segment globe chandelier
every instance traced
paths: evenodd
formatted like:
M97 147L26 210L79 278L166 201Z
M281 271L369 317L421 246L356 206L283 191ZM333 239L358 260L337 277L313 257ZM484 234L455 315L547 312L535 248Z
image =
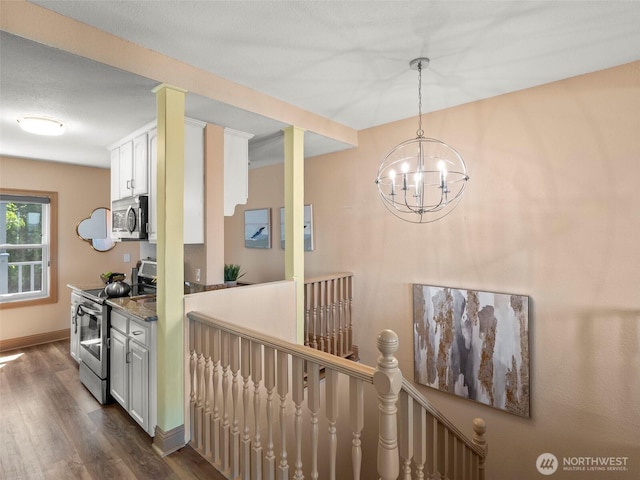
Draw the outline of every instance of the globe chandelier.
M413 223L429 223L447 216L459 203L469 177L467 173L465 163L458 151L446 143L433 138L425 137L422 125L422 71L429 63L429 58L421 57L410 61L410 68L418 71L418 105L419 121L416 137L405 141L392 148L381 162L375 182L381 199L388 210L402 220Z

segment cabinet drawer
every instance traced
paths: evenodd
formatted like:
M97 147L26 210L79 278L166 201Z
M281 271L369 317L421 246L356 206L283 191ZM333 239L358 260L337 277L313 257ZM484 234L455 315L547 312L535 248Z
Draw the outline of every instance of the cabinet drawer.
M128 332L128 318L118 312L114 309L112 309L110 319L112 329L113 327L125 334L129 333Z
M146 324L130 319L130 325L129 337L133 340L140 344L148 347L149 337L149 328Z

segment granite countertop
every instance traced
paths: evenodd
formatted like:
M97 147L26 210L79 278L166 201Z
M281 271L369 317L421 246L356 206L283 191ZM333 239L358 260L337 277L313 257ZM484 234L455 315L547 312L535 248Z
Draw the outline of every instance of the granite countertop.
M133 315L146 321L158 321L156 306L156 297L154 293L150 295L140 295L133 297L123 297L105 298L106 303L112 307L120 309L131 315ZM204 285L191 282L185 282L184 294L191 294L227 288L225 284ZM76 290L88 290L104 288L105 284L80 284L76 285L68 284L67 287Z
M184 295L189 294L198 293L215 290L227 288L227 284L217 284L207 285L191 282L185 282L184 291Z
M123 310L127 313L140 318L148 322L158 320L156 309L156 299L155 295L141 295L134 297L128 297L110 298L106 299L106 303L114 308L118 308Z
M113 308L118 308L145 321L157 321L156 300L155 294L150 294L131 297L123 297L105 298L105 302ZM68 284L67 287L76 290L90 290L104 288L105 284L80 284L76 285Z

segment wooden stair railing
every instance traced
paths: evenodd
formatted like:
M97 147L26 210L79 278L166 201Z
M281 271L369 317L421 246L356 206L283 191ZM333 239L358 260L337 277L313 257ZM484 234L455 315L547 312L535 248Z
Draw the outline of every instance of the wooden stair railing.
M304 288L305 316L304 344L314 349L330 353L344 358L351 357L357 357L357 347L353 345L352 301L353 289L353 274L349 272L343 272L306 279Z
M186 360L189 370L186 387L189 394L189 429L192 446L229 479L255 480L377 478L382 480L423 478L484 480L484 462L487 453L484 421L474 419L474 438L470 441L442 415L408 382L404 381L394 355L398 347L398 337L393 331L385 330L379 335L377 345L381 354L376 369L331 354L288 342L219 320L198 312L187 314L189 349ZM372 415L378 418L377 432L373 422L365 423Z

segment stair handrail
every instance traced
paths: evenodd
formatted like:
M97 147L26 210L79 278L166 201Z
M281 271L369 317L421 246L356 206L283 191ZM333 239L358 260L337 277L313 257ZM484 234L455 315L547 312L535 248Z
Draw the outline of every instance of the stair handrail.
M477 462L473 468L477 468L478 476L469 477L484 480L487 449L485 436L486 424L482 419L477 418L473 420L474 435L472 441L440 412L408 381L403 377L394 354L398 347L398 338L394 331L384 330L378 337L377 345L381 354L375 368L281 339L212 317L203 312L191 311L186 314L190 321L206 324L228 334L233 335L300 359L315 364L315 378L317 382L317 365L324 365L333 378L332 370L357 380L374 385L378 393L379 404L378 455L378 472L381 480L397 479L400 471L401 449L398 434L401 422L396 409L402 391L427 412L440 424L477 456ZM404 478L410 478L410 456L402 456ZM189 345L195 345L200 343L196 336L196 329L189 327ZM199 400L198 408L209 409L207 396Z
M344 359L328 353L312 349L303 345L294 344L263 333L262 333L215 318L215 326L225 332L243 336L249 340L258 342L268 347L274 348L290 354L294 354L306 361L322 364L343 374L351 376L373 385L373 378L376 368ZM186 314L190 319L199 321L205 323L209 323L213 318L205 313L193 311Z
M304 284L322 282L328 280L336 279L346 277L351 277L354 275L353 272L337 272L333 273L321 275L304 279Z
M406 392L410 397L427 411L440 422L468 447L481 457L486 458L486 450L470 439L463 433L445 416L430 403L428 399L421 394L413 384L403 377L402 386L402 390ZM476 428L476 424L478 419L474 419L474 432Z

